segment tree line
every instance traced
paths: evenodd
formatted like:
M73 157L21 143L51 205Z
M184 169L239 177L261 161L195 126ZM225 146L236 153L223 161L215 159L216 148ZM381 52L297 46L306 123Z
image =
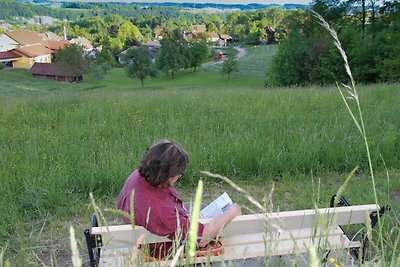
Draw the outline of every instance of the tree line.
M249 11L224 12L211 14L207 13L198 13L188 12L177 7L157 6L146 6L137 4L115 3L97 3L67 2L63 3L61 8L52 8L45 6L19 3L15 0L1 0L0 18L13 23L15 17L31 18L36 15L44 15L68 21L56 23L49 28L59 34L63 34L63 26L67 27L68 38L74 38L81 35L87 38L96 44L101 45L111 28L111 36L121 27L126 26L128 22L138 28L142 36L150 39L155 28L171 30L176 28L182 30L190 30L191 26L197 24L205 24L208 32L225 33L231 35L238 41L250 44L258 44L266 42L279 42L285 38L288 31L304 11L300 10L286 10L282 8L267 8ZM264 29L268 26L276 32L272 40ZM28 25L32 30L43 31L48 30L43 26ZM107 30L102 29L107 26Z
M50 30L60 35L67 29L68 39L83 36L102 48L102 52L98 55L98 61L115 65L115 55L133 46L137 46L153 38L155 29L162 29L167 35L176 31L190 30L194 24L204 24L208 32L229 33L238 43L251 45L276 43L280 44L279 49L272 61L267 76L267 83L271 86L281 86L319 84L329 84L346 81L347 77L339 53L335 47L328 32L322 28L308 10L286 10L279 8L269 8L252 11L232 12L214 14L181 12L177 7L159 7L153 6L146 8L136 5L109 3L64 3L64 8L51 8L52 12L62 12L78 15L75 20L57 23L47 28L33 29L42 31ZM400 75L400 12L399 1L395 0L386 1L366 0L313 0L311 8L323 16L337 32L349 59L349 63L356 81L366 83L399 81ZM13 0L0 0L3 7L0 12L6 18L14 15L25 16L39 12L36 8L47 8L38 6L19 4ZM184 59L175 59L175 67L168 68L168 72L173 76L177 69L189 67L188 59L193 56L181 50L180 55L186 55ZM158 61L170 62L167 51L168 47L164 40L164 47ZM180 47L171 45L171 51ZM207 38L207 33L200 37Z
M328 0L315 0L311 8L324 17L337 32L349 60L349 64L356 81L360 83L393 82L400 80L400 3L396 1L384 1L379 7L377 1L360 1L350 0L346 1ZM270 86L284 86L318 84L332 84L336 82L346 82L348 79L340 53L336 48L330 35L318 22L310 12L305 12L297 25L293 24L288 33L287 39L281 44L277 53L273 59L271 67L267 75L267 80Z

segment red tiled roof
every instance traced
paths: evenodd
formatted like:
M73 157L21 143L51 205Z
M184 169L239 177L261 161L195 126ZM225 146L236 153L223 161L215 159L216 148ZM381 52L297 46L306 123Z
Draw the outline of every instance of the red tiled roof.
M13 59L21 57L20 55L16 54L11 51L3 51L5 52L0 52L0 60L9 59Z
M161 35L163 31L162 29L155 29L154 32L157 36Z
M61 49L69 45L71 43L67 40L50 40L45 43L45 47L54 51L57 50Z
M64 69L62 65L55 63L34 63L30 70L31 74L36 75L60 76L73 77L77 76L71 73L65 68Z
M42 45L33 45L31 46L18 47L11 50L32 58L43 55L51 54L55 52L51 50Z

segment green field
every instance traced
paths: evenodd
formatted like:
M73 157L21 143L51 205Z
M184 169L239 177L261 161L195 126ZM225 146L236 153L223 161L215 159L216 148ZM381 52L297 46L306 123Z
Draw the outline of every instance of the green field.
M251 78L256 79L265 80L266 74L273 55L274 55L278 48L277 46L273 45L266 46L262 46L246 47L246 53L243 57L238 60L238 67L239 71L231 74L232 77ZM205 68L212 71L219 72L221 71L222 65L218 64L208 65Z
M206 170L227 176L247 190L261 201L275 183L273 196L274 210L286 210L329 206L329 197L337 191L353 168L360 167L343 192L353 204L374 203L374 197L365 149L362 139L346 110L337 89L328 87L264 89L260 78L236 76L230 79L210 70L180 72L175 80L164 76L145 81L145 88L141 89L138 80L128 80L121 69L114 69L98 84L88 76L82 84L66 84L33 79L25 70L0 71L0 134L1 140L0 201L0 243L5 245L0 252L7 247L6 256L11 257L16 266L26 266L29 259L34 267L41 260L49 264L51 258L59 262L69 257L68 228L71 224L76 228L81 244L81 254L87 257L82 232L83 228L89 226L89 215L93 212L88 195L92 191L101 207L114 207L115 199L126 178L136 166L144 150L157 139L166 138L179 142L187 149L191 157L191 162L184 178L177 185L185 200L192 198L199 178L205 180L205 203L225 190L249 212L254 208L240 195L221 181L204 177L199 171ZM392 204L392 217L400 212L400 122L398 118L400 93L398 83L358 87L375 170L379 204Z

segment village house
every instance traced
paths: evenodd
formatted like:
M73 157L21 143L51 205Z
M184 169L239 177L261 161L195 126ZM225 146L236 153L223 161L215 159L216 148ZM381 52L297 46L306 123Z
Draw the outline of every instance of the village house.
M21 56L20 55L15 53L11 51L2 51L4 52L0 52L0 62L8 67L13 67L14 63L15 62L21 58Z
M92 58L96 58L97 53L100 52L101 52L102 48L100 47L94 47L90 41L86 38L81 36L78 37L70 40L71 45L72 44L75 44L80 46L83 48L84 52L84 56L90 57Z
M207 37L207 41L214 43L218 41L219 39L219 35L215 32L214 31L210 33L208 39Z
M220 37L220 41L219 39L220 45L221 46L226 46L231 43L233 42L233 38L230 35L226 34L221 34Z
M18 47L20 47L28 45L35 45L40 44L43 42L43 38L41 37L39 33L34 32L27 30L15 30L13 31L7 31L0 35L0 52L3 51L8 51Z
M33 65L35 62L46 63L51 63L52 57L52 53L53 55L54 51L47 48L43 45L39 44L40 45L33 45L21 47L16 47L10 51L20 56L18 60L13 62L13 67L18 68L25 68L30 69Z
M44 46L49 49L55 52L58 50L62 49L69 45L71 43L67 40L50 40L43 42Z
M148 41L144 44L142 45L148 48L150 50L156 50L158 51L161 47L161 45L159 41L155 40L150 40Z
M154 38L160 40L162 39L163 30L159 28L155 29L154 30Z
M92 51L94 47L93 46L91 42L86 38L81 36L78 37L70 40L71 45L72 44L76 44L80 46L86 51Z
M202 33L206 32L206 26L202 24L197 24L199 25L193 25L192 28L192 32L195 33Z
M49 16L39 16L39 24L44 25L50 25L54 23L54 22L58 20Z
M46 40L50 40L54 41L55 40L57 41L64 40L64 38L59 36L56 34L52 32L47 32L43 33L39 33L39 34L42 38L42 39L46 41Z
M142 45L147 48L148 48L149 52L150 52L150 56L152 61L155 62L157 54L161 47L161 45L159 41L157 40L150 40L144 44Z
M82 74L75 74L70 71L62 66L62 65L55 63L35 63L30 70L31 75L36 78L41 78L53 80L63 82L79 82L83 81Z
M155 62L157 54L161 47L161 45L159 41L157 40L150 40L143 44L142 46L147 48L149 51L151 60L154 62ZM124 57L128 49L127 49L123 51L116 56L116 59L119 64L125 64L124 59Z
M52 54L56 51L65 47L70 43L66 40L64 40L52 32L40 33L27 30L16 30L14 31L8 31L0 35L0 52L1 50L0 62L4 63L6 66L18 68L31 68L35 62L46 63L51 63L52 58Z

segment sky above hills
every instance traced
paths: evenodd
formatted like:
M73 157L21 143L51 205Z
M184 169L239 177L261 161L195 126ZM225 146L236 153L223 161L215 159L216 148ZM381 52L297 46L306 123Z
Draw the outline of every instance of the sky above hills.
M136 0L138 1L132 0L135 2L177 2L181 3L185 2L196 3L209 3L230 4L247 4L251 3L268 4L307 4L311 2L313 0L174 0L165 0L167 1L159 0Z
M155 2L166 2L185 3L183 2L192 3L206 3L229 4L248 4L252 3L265 4L308 4L313 0L90 0L90 2L136 2L140 3L140 2L144 3ZM88 2L88 0L84 0L82 1Z

